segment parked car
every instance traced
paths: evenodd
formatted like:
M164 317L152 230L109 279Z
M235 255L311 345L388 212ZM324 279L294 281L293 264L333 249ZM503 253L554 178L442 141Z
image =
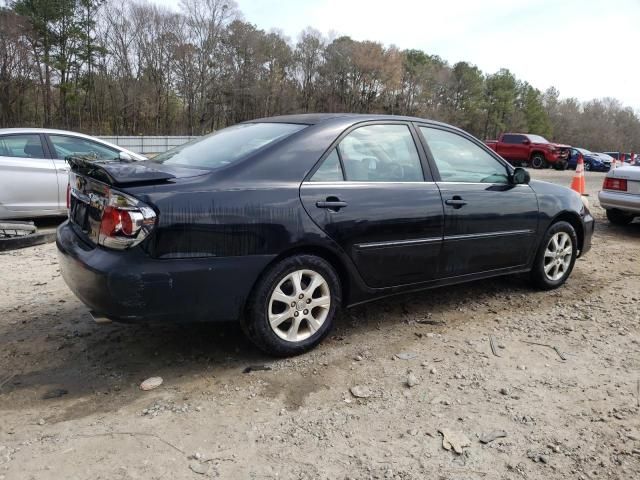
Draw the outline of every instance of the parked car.
M535 286L547 290L561 286L571 273L576 258L589 250L595 221L579 195L566 187L530 180L527 170L513 167L478 140L455 127L418 118L346 114L313 114L276 117L247 122L222 130L135 165L115 161L95 163L72 159L70 219L58 228L57 239L62 275L73 292L99 317L125 322L239 320L248 336L260 349L275 355L295 355L314 347L328 334L338 309L389 295L508 274L527 273Z
M622 161L621 160L625 163L634 163L633 158L631 153L613 152L603 152L618 161Z
M598 171L605 172L609 170L611 166L611 161L606 160L598 154L582 148L571 147L570 154L568 161L568 168L575 169L580 155L583 157L585 171Z
M604 179L602 190L598 196L601 206L606 209L606 213L608 220L612 223L620 225L625 225L631 223L634 218L640 216L640 166L624 166L611 170Z
M119 158L125 160L143 160L145 157L96 138L73 132L34 128L23 128L19 129L0 129L0 219L67 215L67 202L66 198L69 166L64 159L69 155L74 154L89 155L101 160Z
M529 165L537 169L545 168L552 166L557 169L562 170L567 168L568 161L571 147L568 145L552 143L547 140L543 137L538 135L515 133L506 133L501 135L498 140L489 140L485 143L513 165Z

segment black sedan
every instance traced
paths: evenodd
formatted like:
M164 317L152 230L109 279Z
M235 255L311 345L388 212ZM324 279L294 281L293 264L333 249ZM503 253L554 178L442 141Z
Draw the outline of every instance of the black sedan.
M525 169L513 168L481 142L455 127L418 118L345 114L316 114L274 117L242 123L188 143L148 161L131 163L70 158L70 219L58 228L57 240L63 278L76 295L89 306L95 316L123 322L239 320L249 337L262 349L274 355L297 355L317 345L328 333L339 309L389 295L502 275L526 273L537 288L552 289L565 283L577 257L589 250L595 222L578 194L564 187L531 180Z

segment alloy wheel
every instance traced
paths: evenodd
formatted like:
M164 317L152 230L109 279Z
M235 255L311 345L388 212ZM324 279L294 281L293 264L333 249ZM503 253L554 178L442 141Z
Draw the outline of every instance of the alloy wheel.
M562 278L568 271L571 263L573 252L573 243L568 233L564 232L558 232L551 237L545 250L544 259L544 271L547 278L552 281L556 281Z
M329 285L322 275L312 270L305 269L292 272L286 275L277 285L271 294L268 306L268 318L270 326L274 333L284 340L291 342L300 342L310 337L321 328L327 318L331 304L331 295Z

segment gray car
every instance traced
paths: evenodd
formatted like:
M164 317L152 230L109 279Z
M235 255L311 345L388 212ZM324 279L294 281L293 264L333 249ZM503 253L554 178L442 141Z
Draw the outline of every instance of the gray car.
M18 129L0 129L0 219L19 218L33 218L47 216L66 215L66 198L69 167L64 158L71 154L90 155L97 159L145 160L145 157L112 144L86 135L67 131L33 128L22 128Z
M609 171L603 183L603 188L598 196L601 207L606 209L607 218L614 224L625 225L631 223L635 217L640 217L640 166L624 166Z

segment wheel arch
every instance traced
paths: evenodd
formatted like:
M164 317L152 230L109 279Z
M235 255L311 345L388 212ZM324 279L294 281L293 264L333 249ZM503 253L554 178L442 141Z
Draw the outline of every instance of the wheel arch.
M296 255L314 255L326 261L334 268L339 279L342 292L342 299L340 307L348 305L353 290L351 274L343 259L337 253L326 247L317 245L299 245L288 249L282 252L270 261L262 270L253 283L249 291L249 295L245 300L245 311L249 303L249 299L264 276L272 267L284 259Z
M578 214L574 212L568 211L561 212L552 219L547 228L549 228L554 224L561 221L564 221L572 225L576 233L578 240L578 249L581 253L584 243L584 236L585 234L583 225L581 220Z
M544 151L542 150L532 150L530 154L529 158L531 161L536 154L541 154L544 160L546 161L546 156Z

